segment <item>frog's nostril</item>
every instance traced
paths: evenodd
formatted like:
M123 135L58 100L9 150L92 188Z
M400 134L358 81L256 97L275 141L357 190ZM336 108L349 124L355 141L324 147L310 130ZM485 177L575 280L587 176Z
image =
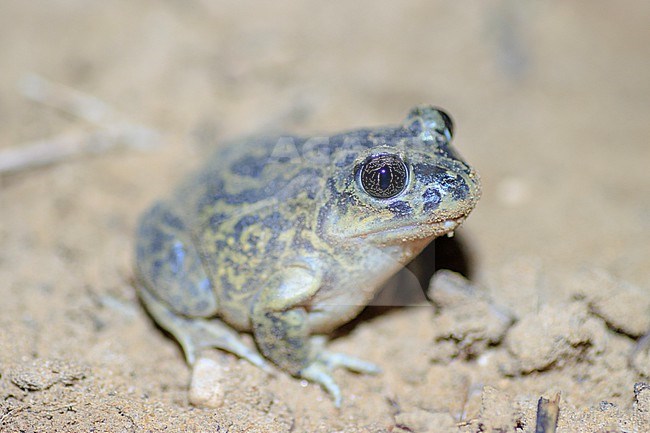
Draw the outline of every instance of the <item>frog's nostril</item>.
M428 188L423 194L422 196L425 201L439 203L441 198L440 194L436 188Z
M429 188L421 195L424 200L424 211L432 211L438 208L441 200L441 196L439 192L436 188Z
M465 181L461 179L459 179L459 180L454 186L451 192L452 192L452 197L456 200L465 200L469 194L469 187Z

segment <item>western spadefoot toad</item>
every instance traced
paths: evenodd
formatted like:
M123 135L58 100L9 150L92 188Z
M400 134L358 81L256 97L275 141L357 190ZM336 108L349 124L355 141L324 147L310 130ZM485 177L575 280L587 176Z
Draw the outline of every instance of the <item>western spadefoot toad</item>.
M337 366L368 374L379 370L371 363L324 349L323 336L356 316L383 283L435 238L456 229L475 206L481 193L477 173L459 157L451 145L453 126L448 114L431 106L415 107L401 125L357 130L328 136L310 137L281 136L240 142L218 149L216 154L198 173L187 179L170 198L157 203L141 217L137 233L136 266L140 297L153 318L179 341L189 364L193 364L200 350L213 347L234 353L260 367L270 369L269 361L289 374L321 384L340 406L341 394L330 373ZM257 350L240 341L238 331L253 333Z

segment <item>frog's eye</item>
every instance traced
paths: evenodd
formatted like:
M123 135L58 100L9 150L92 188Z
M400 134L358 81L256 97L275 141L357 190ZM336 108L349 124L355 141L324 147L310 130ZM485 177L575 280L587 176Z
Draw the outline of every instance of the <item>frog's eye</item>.
M370 156L362 163L358 172L358 179L364 191L373 198L382 199L387 199L392 198L400 194L405 188L408 182L408 169L402 158L397 155L391 154L380 154Z
M450 141L453 136L454 131L454 127L453 122L451 118L445 111L441 110L437 110L439 114L443 121L444 127L444 128L441 133L447 137L448 141Z

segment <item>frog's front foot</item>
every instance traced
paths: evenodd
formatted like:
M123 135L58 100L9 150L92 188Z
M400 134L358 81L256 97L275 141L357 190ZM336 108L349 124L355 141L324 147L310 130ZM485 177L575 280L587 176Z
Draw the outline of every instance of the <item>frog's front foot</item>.
M317 383L323 387L334 399L334 403L337 408L341 406L342 398L340 390L331 375L332 370L342 367L358 373L369 374L377 374L381 372L380 368L374 364L345 354L330 351L323 349L325 338L319 336L312 338L312 347L318 350L316 360L300 371L299 376L312 382Z

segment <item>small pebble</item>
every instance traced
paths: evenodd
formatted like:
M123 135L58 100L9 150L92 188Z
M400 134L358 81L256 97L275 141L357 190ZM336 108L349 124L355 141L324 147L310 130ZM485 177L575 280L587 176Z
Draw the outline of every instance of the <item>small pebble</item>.
M209 358L201 358L194 364L189 393L189 400L192 405L201 407L218 408L224 403L225 394L224 390L225 370L221 364Z

